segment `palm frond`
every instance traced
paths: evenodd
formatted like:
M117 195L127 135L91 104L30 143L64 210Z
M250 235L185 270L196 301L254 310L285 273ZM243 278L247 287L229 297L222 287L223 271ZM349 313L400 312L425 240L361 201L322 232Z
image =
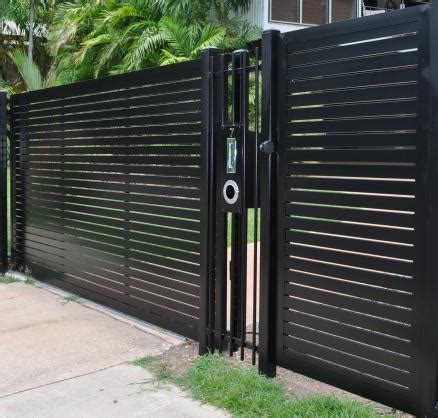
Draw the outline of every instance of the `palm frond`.
M18 71L24 82L26 86L27 90L36 90L41 89L45 87L45 83L42 76L39 68L35 62L27 56L23 49L16 49L8 54L8 55L17 67Z

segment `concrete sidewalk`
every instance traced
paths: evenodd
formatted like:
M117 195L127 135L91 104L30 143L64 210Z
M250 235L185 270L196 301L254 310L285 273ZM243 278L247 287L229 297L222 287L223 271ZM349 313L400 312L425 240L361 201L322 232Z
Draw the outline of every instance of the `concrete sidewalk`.
M21 283L0 284L0 417L153 417L222 417L227 415L222 412L194 401L177 388L154 384L150 372L128 363L141 357L158 355L178 340L165 335L153 335L134 322L88 307L42 288Z

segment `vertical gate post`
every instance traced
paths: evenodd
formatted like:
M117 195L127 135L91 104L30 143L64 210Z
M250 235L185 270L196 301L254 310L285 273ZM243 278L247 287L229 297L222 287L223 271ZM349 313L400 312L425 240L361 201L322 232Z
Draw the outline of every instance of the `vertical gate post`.
M213 329L214 325L214 282L215 248L214 242L215 234L215 177L213 131L214 123L213 119L214 103L214 96L211 87L212 75L212 58L218 54L218 48L208 47L203 50L202 55L202 126L201 149L201 247L200 255L201 263L200 302L199 335L199 351L201 355L206 354L214 345Z
M277 243L276 222L277 213L275 192L276 188L277 155L276 150L277 145L278 101L277 93L278 83L278 45L280 41L280 31L270 30L263 33L262 44L262 140L266 141L261 145L260 168L260 176L261 238L260 259L260 300L259 337L259 370L268 376L275 376L276 370L276 349L275 345L276 335L275 319L276 315L276 247Z
M7 202L8 198L7 193L7 99L6 92L0 92L0 145L1 155L0 178L0 273L6 272L8 265L8 233L7 210Z
M420 386L419 390L421 396L420 415L429 417L433 416L438 417L438 360L438 265L435 261L438 253L438 49L438 1L433 1L430 5L430 10L424 12L421 22L419 46L419 94L418 98L420 105L418 118L420 122L419 135L419 140L424 148L425 162L423 169L423 182L419 185L422 189L423 196L417 197L421 201L421 197L426 198L418 204L424 205L425 222L422 233L424 245L417 250L425 253L419 260L424 262L421 273L424 282L422 291L420 320L423 329L420 355L421 363Z

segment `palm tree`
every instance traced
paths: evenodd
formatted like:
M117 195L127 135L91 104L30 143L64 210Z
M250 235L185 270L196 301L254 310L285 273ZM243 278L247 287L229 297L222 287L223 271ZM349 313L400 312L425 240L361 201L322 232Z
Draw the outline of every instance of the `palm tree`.
M242 47L260 35L258 29L235 18L229 18L230 12L238 7L247 7L251 0L224 0L224 9L228 12L225 20L219 15L212 18L210 11L221 7L218 0L94 0L74 0L73 2L60 5L54 19L49 35L49 44L51 52L55 59L53 74L62 82L68 82L138 69L158 65L163 65L195 58L199 56L203 46L217 46L224 49L233 49ZM226 21L226 25L221 24L221 19Z
M29 60L33 60L34 31L35 27L35 0L30 0L29 9L29 22L28 49L28 56Z
M26 88L26 90L36 90L44 88L49 85L48 81L43 78L40 70L37 64L21 49L16 49L8 54L10 58L16 66L18 71L22 78Z

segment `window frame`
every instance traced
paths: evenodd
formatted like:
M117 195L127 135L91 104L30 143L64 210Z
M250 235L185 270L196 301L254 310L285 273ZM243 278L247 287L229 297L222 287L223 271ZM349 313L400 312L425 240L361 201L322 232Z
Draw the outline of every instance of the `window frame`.
M272 18L272 4L273 0L269 0L269 14L268 16L269 22L275 23L288 24L308 26L317 26L320 24L316 24L303 22L303 2L306 0L291 0L297 2L297 6L298 14L299 21L284 21ZM327 4L327 9L326 18L324 24L332 23L333 3L334 0L326 0ZM351 18L357 18L361 16L359 9L360 0L355 0L356 6L355 8L356 12L356 16Z

